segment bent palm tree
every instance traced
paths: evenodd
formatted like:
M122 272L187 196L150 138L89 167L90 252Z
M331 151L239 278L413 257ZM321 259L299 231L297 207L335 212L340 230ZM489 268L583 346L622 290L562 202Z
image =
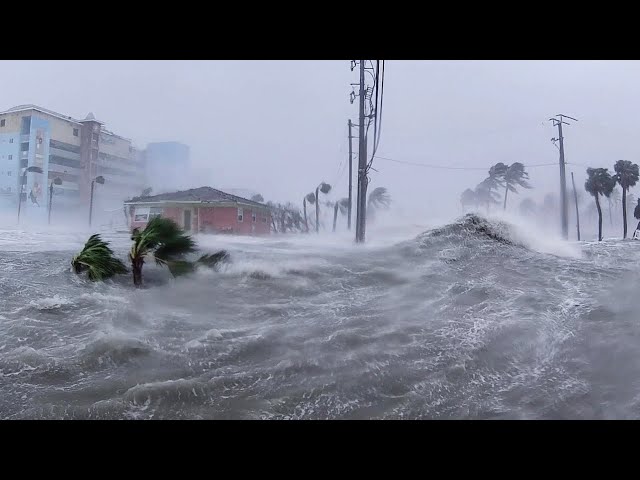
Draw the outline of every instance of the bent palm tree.
M367 210L369 213L369 219L374 221L376 211L380 209L388 209L391 203L391 198L386 188L384 187L377 187L370 193L367 202Z
M343 198L335 203L334 207L333 230L331 231L336 232L336 227L338 211L343 215L347 215L348 212L349 200L348 198Z
M94 234L88 240L80 253L73 257L71 263L73 270L76 274L87 272L88 278L92 281L100 281L111 277L117 274L122 274L127 273L127 269L123 262L115 257L107 242L103 241L98 234Z
M503 210L506 210L508 192L510 191L516 194L518 193L516 186L519 186L526 189L532 188L528 182L529 176L525 169L523 163L515 162L506 168L504 172L503 179L505 186L505 190ZM495 167L502 164L497 164Z
M303 201L304 221L306 233L309 233L307 210L306 205L307 207L307 201L310 205L314 205L316 202L316 195L312 192L311 192L304 197Z
M192 270L191 263L183 260L183 256L195 250L195 243L191 237L183 232L173 220L167 218L157 217L149 221L144 230L134 230L132 237L133 243L129 256L132 265L133 279L134 285L138 286L142 285L142 269L146 256L153 256L157 264L167 266L172 275L176 276Z
M594 197L598 213L598 227L599 229L598 238L600 242L602 239L602 213L598 195L603 195L608 198L611 194L616 182L615 178L611 176L606 168L587 168L587 180L585 183L585 190Z
M332 188L330 184L324 182L320 182L322 183L317 187L315 192L316 202L316 233L319 233L319 226L320 222L319 209L320 202L319 197L319 193L328 194Z
M487 213L489 213L489 208L491 204L499 204L499 197L497 193L493 191L494 187L494 181L488 177L476 187L475 194L478 203L486 205Z
M626 160L619 160L614 164L614 169L616 173L614 176L615 181L621 185L622 189L623 226L623 238L627 238L627 222L626 199L626 193L628 192L629 188L635 186L640 178L640 170L638 165Z

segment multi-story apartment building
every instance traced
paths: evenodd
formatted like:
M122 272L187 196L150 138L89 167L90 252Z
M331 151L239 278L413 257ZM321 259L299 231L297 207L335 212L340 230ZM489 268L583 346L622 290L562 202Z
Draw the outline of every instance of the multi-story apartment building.
M54 187L55 204L57 208L88 207L92 179L103 175L105 183L99 186L100 191L95 196L103 208L120 208L124 200L140 192L145 186L145 169L142 157L129 140L105 129L103 124L91 114L81 121L34 105L21 105L0 113L0 196L17 200L20 189L25 207L48 207L48 186L57 178L61 178L62 184ZM39 166L44 173L29 172L23 176L26 167ZM26 185L20 185L24 178Z

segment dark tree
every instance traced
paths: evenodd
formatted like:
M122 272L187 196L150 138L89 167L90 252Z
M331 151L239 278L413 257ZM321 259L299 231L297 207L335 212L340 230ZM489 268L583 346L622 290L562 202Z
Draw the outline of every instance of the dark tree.
M627 160L618 160L614 166L615 173L614 178L617 183L622 187L622 197L623 219L623 238L627 238L627 222L626 199L626 195L630 187L634 187L640 178L639 166Z
M600 242L602 239L602 212L598 196L603 195L607 198L610 196L616 184L615 178L611 176L606 168L587 168L587 175L588 177L585 183L585 190L594 197L598 213L598 225L599 229L598 238Z
M533 188L528 182L529 176L523 164L518 162L516 162L508 166L504 174L503 179L505 186L505 190L503 210L506 210L508 192L510 191L516 194L518 193L516 187L521 187L527 189Z

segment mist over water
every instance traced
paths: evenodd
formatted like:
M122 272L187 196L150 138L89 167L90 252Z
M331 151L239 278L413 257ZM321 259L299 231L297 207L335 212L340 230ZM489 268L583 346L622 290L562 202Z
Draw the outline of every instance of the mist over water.
M640 355L636 347L640 330L633 317L633 286L639 280L634 265L639 259L638 244L632 241L562 242L515 221L473 215L417 232L418 227L371 226L371 242L358 248L347 233L301 236L279 235L268 239L199 236L201 251L229 250L233 261L218 271L202 270L178 280L151 264L145 266L145 288L135 290L128 275L97 285L69 272L69 260L87 239L83 233L0 230L2 310L0 316L0 418L20 418L196 418L296 419L357 418L635 418L640 407ZM123 259L129 247L128 234L105 235Z

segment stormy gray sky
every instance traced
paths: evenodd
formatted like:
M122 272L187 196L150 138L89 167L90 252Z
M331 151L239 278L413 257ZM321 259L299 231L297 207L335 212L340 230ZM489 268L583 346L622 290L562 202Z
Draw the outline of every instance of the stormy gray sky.
M0 110L31 102L78 118L91 111L111 130L134 140L140 148L150 141L178 140L191 145L195 182L223 188L245 188L261 192L268 199L298 202L322 180L334 184L334 198L346 196L347 118L357 118L357 104L349 104L350 83L359 80L346 61L1 61ZM383 129L378 155L411 162L468 167L488 167L495 162L535 164L557 162L558 152L549 139L557 134L547 119L561 112L580 120L565 130L567 162L611 167L617 158L640 161L640 143L636 139L636 126L640 124L640 61L392 61L386 65ZM371 187L386 186L397 205L405 210L440 215L459 213L458 195L465 187L474 187L486 175L484 171L437 170L375 160ZM558 167L529 168L531 182L537 189L520 196L542 197L546 192L558 190ZM569 165L582 189L585 167Z

